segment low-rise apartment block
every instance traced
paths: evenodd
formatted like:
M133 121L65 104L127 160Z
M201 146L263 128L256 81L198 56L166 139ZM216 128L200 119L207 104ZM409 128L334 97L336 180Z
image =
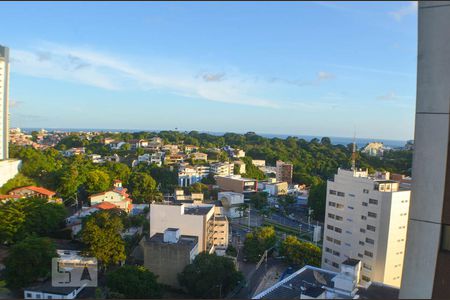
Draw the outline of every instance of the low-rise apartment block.
M234 165L233 163L223 162L218 162L210 165L210 172L215 175L222 176L229 176L234 174Z
M208 166L199 165L193 166L186 164L180 164L179 168L178 169L178 185L184 187L186 187L198 182L199 182L204 178L208 176L210 172L210 167Z
M258 184L257 180L248 178L244 178L239 175L233 175L229 176L217 176L216 179L217 184L222 191L229 191L239 193L251 193L257 191Z

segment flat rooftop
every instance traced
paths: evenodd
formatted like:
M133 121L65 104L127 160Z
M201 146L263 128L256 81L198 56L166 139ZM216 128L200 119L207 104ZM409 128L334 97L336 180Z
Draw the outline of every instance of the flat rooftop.
M195 215L205 215L209 213L213 208L213 205L209 206L190 205L184 207L184 214Z
M41 284L32 286L24 289L26 291L31 291L48 293L60 295L64 295L64 296L68 295L74 291L75 290L79 288L80 287L57 287L53 286L50 280Z
M342 264L343 264L351 266L356 266L360 261L360 260L349 258L345 260Z
M191 246L191 248L194 248L198 243L198 237L196 236L185 235L181 235L177 243L171 245L182 245ZM145 243L148 244L170 244L164 242L164 234L162 233L156 233L151 237L146 239Z
M218 178L222 178L234 180L248 182L253 182L257 181L256 179L246 178L245 178L238 176L234 175L230 175L228 176L217 176Z
M334 289L334 283L332 279L342 273L338 273L310 266L306 266L290 275L257 295L253 296L253 299L299 299L301 294L314 298L318 297L320 295L327 289L334 290L334 294L337 292L336 296L341 299L351 299L352 297ZM397 288L379 283L372 283L368 288L358 287L357 294L360 299L398 299L399 289ZM352 259L348 263L354 263L359 260ZM317 277L321 282L318 282L314 273L316 273Z
M265 291L264 291L252 299L299 299L302 291L301 287L307 285L307 290L310 289L312 294L316 294L319 290L324 290L320 287L324 284L318 283L314 275L314 271L317 271L324 278L326 282L326 286L333 288L335 284L331 281L338 273L327 271L320 269L308 266L307 266L292 274Z

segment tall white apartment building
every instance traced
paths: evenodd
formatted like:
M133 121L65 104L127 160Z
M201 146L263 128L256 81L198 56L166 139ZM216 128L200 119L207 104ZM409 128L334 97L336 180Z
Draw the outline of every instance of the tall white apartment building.
M9 124L9 114L8 109L9 101L8 97L9 93L9 49L6 47L0 46L0 160L4 160L8 159L8 146Z
M19 160L10 160L8 151L9 137L9 49L0 45L0 187L17 174L21 161Z
M402 275L403 264L407 233L408 215L410 203L410 190L401 188L398 181L389 180L389 173L377 173L373 176L369 175L367 171L358 170L358 171L338 169L338 173L334 176L334 180L328 180L327 185L326 207L322 263L322 268L334 271L338 271L342 262L350 258L358 259L362 261L361 280L362 285L374 281L379 282L396 287L400 287Z

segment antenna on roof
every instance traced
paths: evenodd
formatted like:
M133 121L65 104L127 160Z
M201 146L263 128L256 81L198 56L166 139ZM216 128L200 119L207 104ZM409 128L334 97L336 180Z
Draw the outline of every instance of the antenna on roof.
M356 135L356 128L354 131L353 141L352 158L352 171L355 171L356 169L356 141L355 143Z

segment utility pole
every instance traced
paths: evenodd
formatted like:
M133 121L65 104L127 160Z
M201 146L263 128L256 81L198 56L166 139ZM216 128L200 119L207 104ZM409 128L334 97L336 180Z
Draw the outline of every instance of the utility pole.
M250 220L251 214L251 203L249 202L248 217L248 228L250 232L251 230L251 224Z

